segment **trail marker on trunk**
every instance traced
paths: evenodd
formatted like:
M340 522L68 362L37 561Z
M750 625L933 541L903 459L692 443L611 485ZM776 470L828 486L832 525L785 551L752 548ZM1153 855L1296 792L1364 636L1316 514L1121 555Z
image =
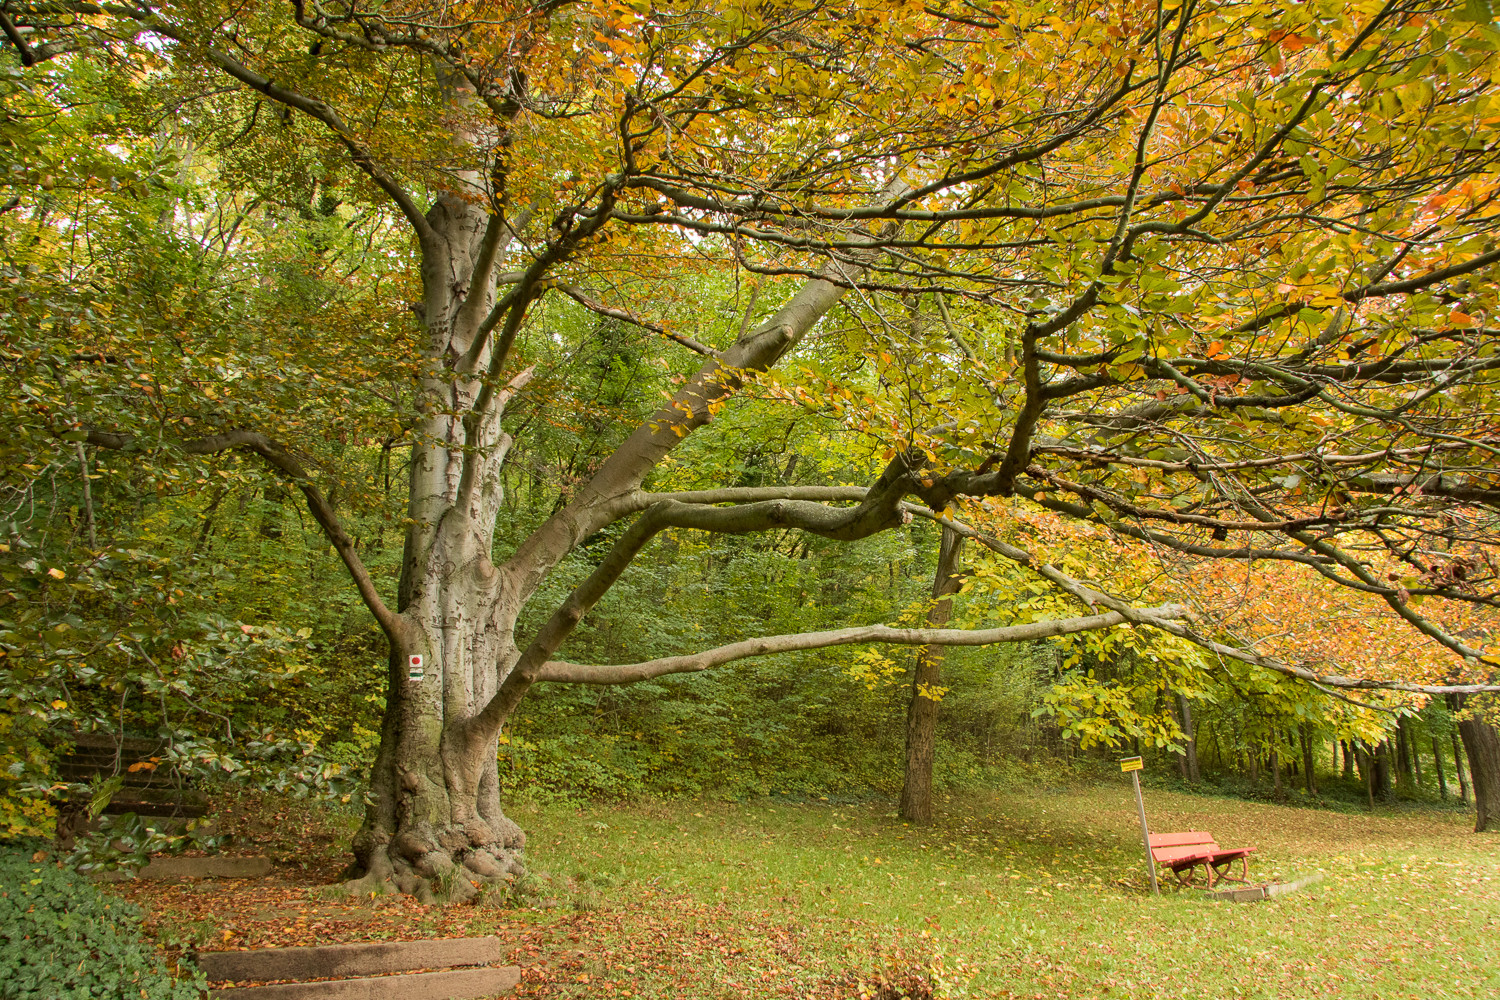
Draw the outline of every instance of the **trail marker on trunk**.
M1153 894L1159 894L1159 888L1155 872L1155 866L1151 853L1150 838L1138 773L1143 769L1144 764L1141 756L1121 758L1120 765L1122 772L1127 772L1131 775L1142 833L1146 864Z
M409 663L408 676L410 681L421 681L424 677L424 663L423 656L419 654L409 655Z

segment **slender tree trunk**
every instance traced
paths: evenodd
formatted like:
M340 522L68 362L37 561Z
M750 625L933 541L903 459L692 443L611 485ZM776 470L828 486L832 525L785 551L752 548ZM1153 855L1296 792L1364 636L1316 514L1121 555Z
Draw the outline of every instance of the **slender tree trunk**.
M1302 744L1305 788L1310 796L1316 795L1317 791L1314 773L1315 764L1314 759L1314 742L1309 727L1305 724L1301 727L1300 736Z
M1273 775L1273 790L1277 800L1284 798L1281 763L1279 752L1279 748L1273 748L1270 755L1269 765Z
M1430 738L1434 757L1434 763L1441 799L1445 801L1448 793L1446 777L1442 756L1440 740L1435 735Z
M1184 736L1184 753L1182 759L1185 770L1185 778L1191 783L1199 783L1201 776L1196 736L1196 729L1190 701L1183 695L1179 693L1177 699L1181 725Z
M1398 719L1398 725L1395 733L1397 773L1397 787L1410 792L1413 782L1413 772L1411 759L1409 726L1407 722L1407 718L1403 716Z
M1419 740L1416 729L1417 722L1414 718L1408 726L1408 737L1409 751L1413 767L1415 787L1420 789L1423 782L1423 776L1419 748Z
M1460 788L1461 801L1466 805L1469 801L1469 786L1465 771L1465 765L1464 754L1461 748L1459 735L1456 726L1450 732L1450 739L1455 765L1455 769Z
M930 645L919 649L908 703L905 774L899 809L901 817L915 823L929 823L932 818L932 780L942 667L945 651L944 646ZM962 536L945 527L942 533L932 592L934 601L927 614L929 627L940 627L950 621L952 610L952 595L958 591L961 582L958 567L964 540Z
M1354 750L1353 741L1342 741L1343 758L1342 774L1345 781L1352 781L1354 778Z
M1468 759L1476 810L1476 832L1500 827L1500 735L1494 726L1479 718L1467 718L1459 721L1458 728Z
M1357 764L1367 795L1367 802L1369 810L1373 812L1375 805L1375 786L1372 756L1366 745L1361 742L1355 742L1354 747Z

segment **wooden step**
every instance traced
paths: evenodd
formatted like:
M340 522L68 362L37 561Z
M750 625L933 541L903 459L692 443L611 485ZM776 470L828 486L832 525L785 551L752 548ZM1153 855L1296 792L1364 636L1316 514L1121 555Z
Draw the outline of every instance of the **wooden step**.
M271 861L265 857L231 857L211 855L202 857L157 857L138 870L119 869L101 874L104 881L157 880L185 878L226 878L237 879L262 877L271 871ZM210 978L237 979L270 979L299 978L295 976L268 975L264 976L210 976Z
M208 811L205 806L188 804L126 801L115 800L105 807L102 814L117 816L129 814L155 819L198 819L206 815Z
M398 942L389 941L318 946L199 952L196 956L199 966L211 981L254 981L285 980L340 976L375 976L412 970L488 965L502 960L501 939L492 936L479 938L433 939Z
M123 766L118 773L126 787L168 787L185 786L189 784L169 769L141 770L132 772ZM113 767L97 768L78 764L65 759L57 764L56 773L59 779L68 782L86 783L95 779L105 780L116 775Z
M165 751L167 745L165 741L159 738L126 736L122 737L104 733L58 733L57 742L70 744L77 750L104 752L113 755L118 749L122 756L135 755L146 757L160 754Z
M207 806L210 802L205 793L195 789L163 786L159 787L146 787L125 785L115 792L112 800L144 803L177 804L188 806ZM74 797L78 801L85 803L89 796L81 794Z
M520 981L520 968L509 967L478 968L348 979L261 986L234 987L210 991L210 996L216 1000L480 1000L511 991Z

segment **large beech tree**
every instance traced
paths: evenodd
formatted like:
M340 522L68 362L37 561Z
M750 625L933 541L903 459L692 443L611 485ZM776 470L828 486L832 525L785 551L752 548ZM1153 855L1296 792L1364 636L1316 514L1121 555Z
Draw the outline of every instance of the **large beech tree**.
M168 82L138 99L173 101L187 135L246 144L289 127L328 164L343 163L342 195L404 225L414 245L417 335L402 358L416 391L392 402L412 445L401 578L373 579L317 474L325 442L257 425L253 407L181 414L122 383L123 408L47 413L57 432L109 450L160 449L186 457L252 452L300 491L390 643L389 692L370 810L353 849L367 883L460 896L519 867L523 836L499 802L495 743L508 717L538 683L625 683L783 651L857 643L986 644L1125 625L1153 628L1327 688L1473 695L1493 690L1494 654L1418 603L1494 608L1495 354L1497 32L1464 3L878 3L871 0L544 2L31 3L4 0L2 28L23 69L86 59ZM909 521L927 516L1029 568L1076 600L1074 616L981 629L901 629L865 623L817 634L748 637L733 645L631 664L583 665L557 657L571 631L657 534L669 529L738 533L793 528L851 542ZM973 526L989 498L1020 497L1158 546L1207 558L1291 560L1382 600L1451 656L1440 676L1379 676L1267 658L1169 606L1142 609ZM564 388L531 386L535 371L518 346L540 302L558 295L635 329L650 350L701 354L702 365L518 546L496 551L504 466L526 413L563 406ZM881 462L864 485L646 492L648 477L681 441L745 391L818 409L868 437ZM735 335L718 337L698 317L689 276L721 268L757 275L762 286ZM626 520L612 548L533 634L516 634L518 616L571 549Z

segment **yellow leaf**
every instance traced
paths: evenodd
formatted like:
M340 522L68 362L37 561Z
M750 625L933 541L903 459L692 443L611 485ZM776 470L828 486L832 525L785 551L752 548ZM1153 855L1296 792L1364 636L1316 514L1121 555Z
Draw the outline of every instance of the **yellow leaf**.
M60 699L58 699L51 702L51 707L56 710L62 710L67 708L67 702Z
M48 575L53 578L60 580L64 579L66 575L64 571L55 567L48 570Z

